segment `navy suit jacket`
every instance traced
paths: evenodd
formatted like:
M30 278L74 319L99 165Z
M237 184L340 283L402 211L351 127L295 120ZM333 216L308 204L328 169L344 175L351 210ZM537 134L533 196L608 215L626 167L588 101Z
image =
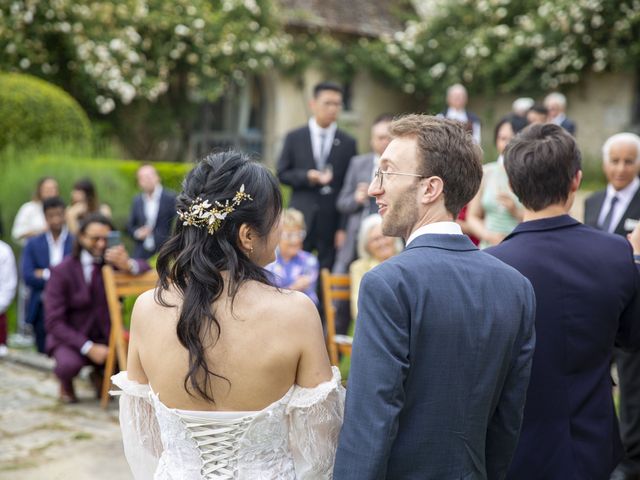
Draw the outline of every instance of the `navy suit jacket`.
M26 321L32 324L39 314L42 303L41 296L46 284L46 280L35 276L35 271L39 269L50 269L49 249L46 234L44 233L29 239L26 244L22 255L21 264L22 274L25 282L30 288L30 294L28 302ZM65 257L71 253L74 237L69 233L65 240L63 249Z
M402 253L386 261L366 274L361 285L351 367L347 391L345 418L340 436L334 472L334 480L385 479L401 480L500 479L505 475L517 442L535 341L534 325L535 299L531 283L514 269L480 251L466 236L427 234L414 239Z
M306 125L287 134L277 166L278 179L284 184L291 186L292 190L290 201L290 207L300 210L304 215L308 230L310 231L321 208L323 209L322 213L327 220L321 227L330 229L334 232L339 226L339 216L335 205L337 197L342 187L351 158L357 155L356 140L338 128L335 133L334 142L327 158L327 165L331 165L333 169L333 178L330 184L332 190L330 194L321 196L319 186L310 184L307 178L307 172L311 169L317 169L312 149L310 128Z
M636 348L640 346L640 278L633 261L631 247L624 238L595 230L566 215L521 223L502 243L485 251L517 269L531 281L535 291L537 303L536 325L537 341L520 440L508 477L519 480L607 479L622 456L622 452L611 392L610 366L614 344Z
M171 233L173 222L176 217L176 194L170 190L163 188L160 199L160 204L158 212L158 216L153 231L155 246L155 250L151 252L144 249L142 241L135 239L134 234L135 230L147 224L144 208L143 194L139 194L134 198L130 215L127 225L127 232L134 238L135 246L133 254L133 258L148 258L158 251L162 244L167 240Z

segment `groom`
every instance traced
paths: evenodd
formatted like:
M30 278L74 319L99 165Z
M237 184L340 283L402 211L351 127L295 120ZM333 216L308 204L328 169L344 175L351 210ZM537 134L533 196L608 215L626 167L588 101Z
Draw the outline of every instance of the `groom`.
M422 115L408 115L391 124L392 141L381 157L380 167L368 190L375 197L383 220L383 234L403 237L407 249L366 274L361 285L344 424L341 431L334 472L334 480L378 479L499 479L505 476L518 439L534 346L535 299L530 283L514 269L478 250L454 221L460 209L473 198L482 178L481 152L463 126L455 122Z

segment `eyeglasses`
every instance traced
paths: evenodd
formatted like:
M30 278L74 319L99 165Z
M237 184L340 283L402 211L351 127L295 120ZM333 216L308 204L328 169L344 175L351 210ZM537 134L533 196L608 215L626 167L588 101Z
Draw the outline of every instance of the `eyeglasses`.
M104 236L93 236L85 235L85 238L91 242L95 243L101 240L107 243L108 237Z
M300 231L296 231L282 232L280 237L284 240L290 241L303 240L306 238L306 231L302 230Z
M375 178L378 182L378 189L382 189L383 185L384 175L388 175L409 176L419 178L427 178L419 174L400 172L396 172L382 171L379 167L374 174Z

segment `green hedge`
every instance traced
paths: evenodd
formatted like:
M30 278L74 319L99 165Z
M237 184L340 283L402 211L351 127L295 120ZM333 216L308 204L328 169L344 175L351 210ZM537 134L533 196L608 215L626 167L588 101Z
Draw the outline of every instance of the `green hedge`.
M111 206L115 226L119 229L124 229L133 198L139 191L136 182L135 171L142 162L131 160L121 160L105 158L95 159L67 154L43 154L31 156L27 154L17 154L12 158L0 157L0 174L3 179L3 187L0 191L0 203L5 241L10 241L10 232L14 217L20 206L31 198L37 181L41 176L52 176L59 181L61 197L69 202L72 187L75 181L83 177L88 177L94 181L100 201ZM153 162L154 166L158 171L166 187L177 191L181 190L181 182L193 165L186 163L175 163Z
M91 129L88 117L77 102L63 90L52 84L28 75L13 74L0 74L0 151L9 145L19 148L70 140L79 145L88 145L91 139Z

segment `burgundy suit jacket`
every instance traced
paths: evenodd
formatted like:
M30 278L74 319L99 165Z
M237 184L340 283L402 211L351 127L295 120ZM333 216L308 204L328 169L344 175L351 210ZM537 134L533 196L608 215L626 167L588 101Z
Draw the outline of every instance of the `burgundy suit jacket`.
M47 333L46 350L49 355L61 345L67 345L79 351L86 341L90 340L97 343L108 344L110 325L108 306L102 276L99 272L92 276L92 283L88 285L84 278L82 264L78 258L69 256L51 270L51 275L46 285L44 293L45 323ZM147 262L143 260L137 260L141 273L150 269Z

